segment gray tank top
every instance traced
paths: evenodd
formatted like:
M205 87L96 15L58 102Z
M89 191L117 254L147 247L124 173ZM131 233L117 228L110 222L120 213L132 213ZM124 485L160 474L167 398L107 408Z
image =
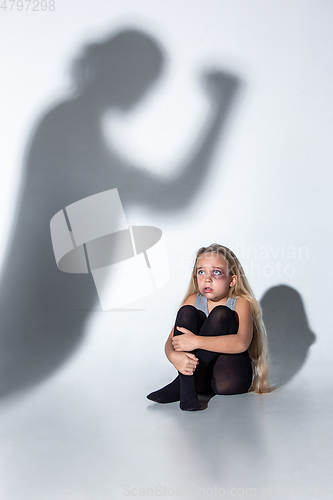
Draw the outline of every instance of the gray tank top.
M209 315L208 308L208 300L204 296L199 293L198 292L194 306L199 310L203 311L207 317ZM234 311L235 310L236 298L231 298L229 296L225 305Z

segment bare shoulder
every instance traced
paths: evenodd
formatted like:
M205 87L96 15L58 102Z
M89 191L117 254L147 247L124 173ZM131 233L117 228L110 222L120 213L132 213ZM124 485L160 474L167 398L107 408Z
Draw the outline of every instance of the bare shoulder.
M239 313L239 312L243 313L247 313L251 314L252 312L252 306L249 300L248 300L244 297L238 297L236 301L235 307L235 311Z
M189 297L184 301L183 305L192 305L194 306L196 300L197 294L196 293L189 295Z

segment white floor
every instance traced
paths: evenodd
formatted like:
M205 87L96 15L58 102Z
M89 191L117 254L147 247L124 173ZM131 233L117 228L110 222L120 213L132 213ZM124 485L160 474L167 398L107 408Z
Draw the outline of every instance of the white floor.
M174 369L164 360L162 351L152 361L152 354L163 341L160 337L154 340L150 335L139 337L132 327L143 328L145 321L144 311L133 312L130 325L121 313L95 313L95 327L86 337L78 352L52 377L30 391L3 401L0 409L1 469L0 500L103 500L139 497L204 498L208 497L307 498L329 498L333 496L333 485L331 480L332 458L332 395L303 370L288 384L268 395L217 396L210 400L207 410L196 412L182 412L177 404L159 405L147 401L144 395L172 379ZM113 324L124 325L124 330L110 333L110 317Z

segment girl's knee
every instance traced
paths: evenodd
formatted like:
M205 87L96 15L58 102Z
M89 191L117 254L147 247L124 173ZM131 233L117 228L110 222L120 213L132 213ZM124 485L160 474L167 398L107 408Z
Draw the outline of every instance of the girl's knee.
M196 317L198 312L198 311L194 306L190 305L185 305L179 308L177 315L177 319L179 319L191 317Z
M190 329L194 333L198 334L198 332L206 318L205 314L197 309L192 305L183 305L179 310L177 314L176 323L177 326L181 326Z
M209 316L214 316L219 315L219 317L231 318L235 317L235 311L232 310L228 307L224 305L219 305L215 307L214 307L210 313Z
M178 312L183 311L197 311L197 309L192 305L184 305L182 306L181 306Z
M231 333L237 333L238 327L238 322L236 313L228 307L220 305L212 309L208 317L207 321L207 325L208 331L211 331L215 333L210 333L210 335L225 335Z
M223 323L229 325L235 326L238 324L237 320L237 316L235 312L228 307L226 306L221 305L217 306L213 309L212 310L209 315L209 320L214 322Z

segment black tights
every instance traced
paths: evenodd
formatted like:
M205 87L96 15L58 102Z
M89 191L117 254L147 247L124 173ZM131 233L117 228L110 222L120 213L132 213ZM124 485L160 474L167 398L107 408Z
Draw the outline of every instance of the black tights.
M185 375L181 374L170 384L159 390L147 395L148 399L162 403L172 402L180 400L180 407L184 410L196 410L201 408L197 397L197 393L210 394L219 394L228 395L246 393L252 384L252 367L247 351L239 354L222 354L200 349L192 351L199 360L199 363L193 375ZM179 308L175 323L174 336L183 334L177 330L177 326L186 328L196 335L205 336L217 336L237 333L238 324L235 312L225 306L216 306L207 318L203 312L190 305Z

